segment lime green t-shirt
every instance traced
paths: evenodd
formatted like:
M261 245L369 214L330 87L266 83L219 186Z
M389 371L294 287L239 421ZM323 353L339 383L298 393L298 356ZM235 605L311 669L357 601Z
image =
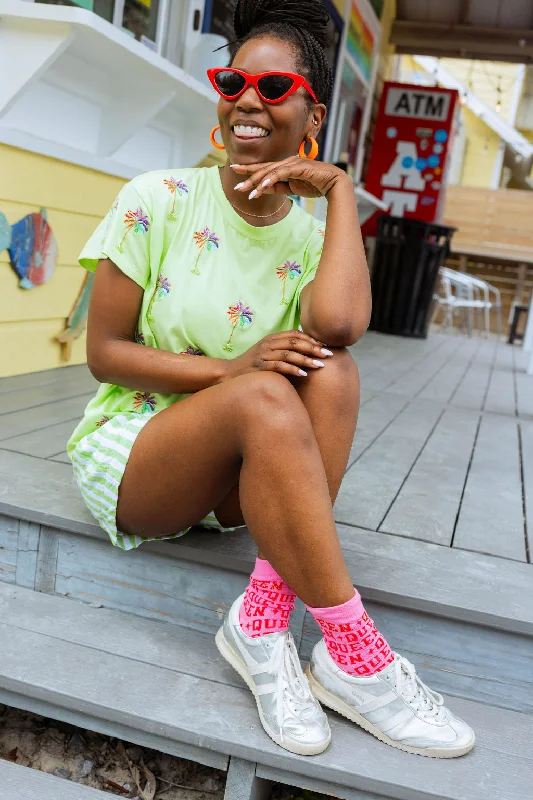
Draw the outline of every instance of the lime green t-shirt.
M236 358L268 334L298 328L300 324L299 298L302 290L315 276L324 243L324 226L294 203L288 215L281 221L266 227L254 227L242 219L231 206L223 191L218 167L150 172L134 179L124 187L107 215L85 246L79 258L80 265L95 272L99 260L108 258L145 291L135 337L140 346L146 346L192 357ZM142 414L157 412L187 396L134 390L110 384L102 384L68 443L67 449L70 454L79 440L117 414L127 412Z

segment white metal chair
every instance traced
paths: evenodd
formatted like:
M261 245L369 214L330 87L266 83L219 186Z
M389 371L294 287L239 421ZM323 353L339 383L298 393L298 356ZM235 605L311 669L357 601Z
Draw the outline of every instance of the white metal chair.
M490 313L493 308L497 312L498 335L501 335L501 298L499 290L487 283L464 273L442 267L440 271L441 293L435 295L435 300L445 309L445 315L441 326L444 330L453 327L454 317L459 311L462 315L462 326L467 328L468 335L472 336L474 311L476 312L477 326L480 333L485 327L485 335L490 336ZM491 300L491 294L494 294L494 300Z

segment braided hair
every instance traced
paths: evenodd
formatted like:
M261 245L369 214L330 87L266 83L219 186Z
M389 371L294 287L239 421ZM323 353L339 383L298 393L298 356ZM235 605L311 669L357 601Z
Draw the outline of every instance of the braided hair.
M329 15L321 0L253 0L237 0L234 15L234 29L237 40L230 45L231 61L243 44L249 40L269 36L273 36L292 45L297 56L297 68L307 78L317 97L319 102L328 106L333 92L333 75L325 50L328 44L328 29Z

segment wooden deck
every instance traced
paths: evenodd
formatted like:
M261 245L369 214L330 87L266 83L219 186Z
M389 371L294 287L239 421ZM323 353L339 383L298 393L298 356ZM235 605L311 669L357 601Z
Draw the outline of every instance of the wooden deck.
M351 452L348 470L335 509L336 520L346 525L528 563L533 543L533 376L526 375L524 355L520 349L479 339L434 335L424 342L369 334L353 350L361 372L362 404L359 426ZM84 366L0 379L0 459L9 466L9 452L55 462L70 463L65 453L65 443L98 385Z
M228 770L227 800L257 799L273 779L352 800L527 800L533 800L533 764L529 745L533 736L533 577L530 555L533 526L533 377L526 376L522 350L490 341L433 334L426 342L369 334L353 350L362 375L362 410L347 472L334 512L348 567L368 610L393 647L414 662L423 678L475 727L478 738L473 753L452 763L415 758L382 745L360 729L333 715L334 745L320 757L304 759L278 750L260 729L249 692L216 652L212 637L231 602L243 590L257 551L247 531L224 534L196 530L172 542L150 542L129 553L113 548L82 503L63 447L97 385L84 366L0 380L0 701ZM290 624L304 662L320 632L300 602Z

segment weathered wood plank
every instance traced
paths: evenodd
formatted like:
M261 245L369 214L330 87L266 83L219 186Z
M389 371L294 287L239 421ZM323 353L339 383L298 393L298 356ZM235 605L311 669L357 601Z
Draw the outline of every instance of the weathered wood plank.
M50 457L50 459L57 462L66 464L71 465L71 461L67 454L65 452L61 452Z
M396 797L400 800L485 800L489 792L495 800L531 800L533 794L524 778L531 766L529 745L533 731L533 718L529 715L489 707L453 698L448 701L452 709L472 723L478 735L477 747L467 758L437 762L426 759L410 759L407 770L405 754L388 747L348 722L331 716L333 744L326 752L312 759L296 756L278 748L259 727L254 700L249 691L164 669L27 631L2 623L0 627L0 685L5 693L23 694L29 703L35 700L83 715L97 722L115 723L189 745L361 790ZM166 626L154 625L153 637L164 635ZM117 680L117 676L128 675L128 680Z
M514 416L516 411L514 377L513 373L514 365L512 348L508 345L503 344L499 344L497 350L484 408L488 412Z
M41 387L67 380L84 379L88 371L87 365L83 364L55 369L36 372L0 379L0 394L6 394L9 392L26 390L31 392Z
M332 784L321 780L293 774L275 768L257 765L256 774L261 777L272 781L290 786L294 786L298 780L297 787L315 793L319 793L345 800L390 800L394 800L391 795L384 796L359 790Z
M454 358L461 345L461 340L450 337L444 341L437 350L418 364L414 366L396 380L386 387L386 391L413 398L423 391L427 385L437 377L441 370L443 370L450 360Z
M2 449L6 449L40 458L48 458L52 456L56 456L61 450L65 451L67 442L76 427L77 421L69 421L38 429L33 431L19 436L7 438L1 441Z
M418 396L421 399L434 401L447 404L471 366L480 347L480 341L473 339L468 339L461 343L448 362L442 367L422 390Z
M123 741L130 742L181 758L193 761L221 770L226 770L229 761L228 756L202 748L180 742L170 740L151 731L139 730L118 721L108 722L76 709L68 709L35 697L30 697L26 694L7 690L2 687L0 681L0 703L64 722L79 727L95 731L107 736L119 738Z
M51 593L55 592L57 565L57 560L60 532L54 529L41 525L36 565L35 584L35 591L46 593Z
M408 401L404 398L394 395L390 395L382 393L375 396L361 408L356 432L349 456L348 469L377 438L392 421L406 408Z
M102 539L108 540L107 534L100 528L84 504L74 479L71 466L0 449L0 512L9 516L76 532L89 532Z
M224 800L269 800L273 785L272 781L256 776L256 764L236 757L231 757L229 765L225 790Z
M0 415L18 411L32 409L45 404L83 395L89 392L96 393L99 385L87 368L84 373L72 375L58 376L58 380L43 386L22 389L3 394L0 404Z
M61 778L0 759L0 783L4 797L10 800L109 800L109 793L66 780Z
M533 420L533 375L529 375L524 372L517 371L515 374L517 399L517 412L520 417L527 420Z
M14 583L15 579L18 549L18 541L19 521L0 514L0 581L7 583Z
M484 341L476 354L475 359L464 376L450 400L451 405L466 408L481 410L483 406L490 378L497 345L491 341Z
M502 631L497 632L471 623L448 620L399 607L386 606L366 601L365 608L394 650L410 660L415 665L422 680L434 690L474 701L522 712L533 713L533 674L531 667L533 656L533 638ZM321 637L320 630L309 613L306 617L300 652L302 660L309 661L314 646ZM506 663L506 669L502 672L501 663Z
M454 547L525 561L526 557L517 421L508 418L485 416L481 422L470 471L468 476L454 539Z
M386 515L407 474L416 460L426 441L442 412L438 406L420 401L411 403L374 442L371 446L347 472L334 508L335 519L339 522L376 530Z
M10 438L38 430L42 427L53 425L70 420L76 420L81 419L84 409L94 393L90 393L73 398L43 405L34 409L13 412L0 416L0 440Z
M380 528L384 532L395 533L449 546L451 542L479 421L478 412L450 408L445 412L432 434Z
M364 377L364 383L369 391L380 391L387 390L397 380L414 368L435 356L445 344L444 338L433 337L425 341L421 348L420 343L402 339L402 348L398 350L392 345L395 357L380 364L379 368ZM394 341L394 337L388 337Z
M16 570L16 581L17 585L32 589L35 587L35 581L37 562L37 553L39 545L40 533L40 526L36 523L21 521L19 525L18 552Z
M523 486L525 513L525 522L527 534L527 540L529 555L529 561L533 562L533 424L523 422L520 426L523 481Z
M163 620L202 632L216 633L231 603L245 590L248 580L247 575L204 565L169 560L152 552L137 550L125 552L107 543L84 537L71 537L61 536L57 551L57 575L55 583L56 593L88 602L102 603L105 607L130 612L149 619ZM298 645L301 639L305 608L299 601L291 618L291 629Z

